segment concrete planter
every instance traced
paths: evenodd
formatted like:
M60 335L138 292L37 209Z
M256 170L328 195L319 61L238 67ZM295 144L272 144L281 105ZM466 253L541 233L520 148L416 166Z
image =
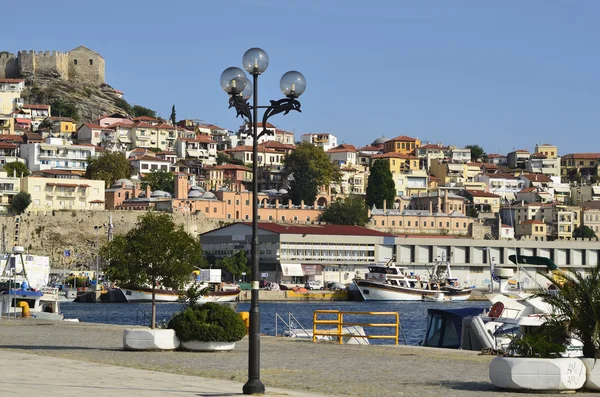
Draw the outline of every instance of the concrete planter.
M233 350L235 346L235 342L203 342L195 340L189 341L182 341L181 344L182 349L193 351L208 352L228 351Z
M549 359L541 358L515 357L496 357L490 362L489 371L490 380L494 386L505 389L520 390L557 391L577 390L583 387L586 380L586 371L582 360L578 358L553 358Z
M591 391L600 391L600 359L586 358L580 358L584 365L586 370L586 381L584 385L584 389Z
M174 330L170 329L161 329L138 328L134 329L125 329L123 336L123 346L125 350L176 350L180 345L180 341L176 336Z

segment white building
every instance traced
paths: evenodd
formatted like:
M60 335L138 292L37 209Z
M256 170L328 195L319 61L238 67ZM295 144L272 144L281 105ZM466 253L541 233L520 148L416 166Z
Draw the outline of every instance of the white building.
M104 210L104 199L105 182L102 180L94 180L75 178L66 179L64 178L50 178L34 176L31 176L21 179L21 190L30 194L32 201L27 211L75 210Z
M95 146L77 145L70 144L65 140L57 138L47 138L45 143L33 143L21 145L21 151L20 156L25 159L27 166L30 171L36 171L50 169L66 169L78 171L85 171L88 165L87 158L96 156Z
M338 142L337 137L332 134L326 133L319 134L314 133L304 134L301 137L301 142L307 142L312 144L315 146L322 147L324 151L328 152L327 151L337 146L338 146Z
M217 142L207 136L199 135L194 138L178 138L175 142L175 151L179 158L193 158L201 160L206 165L216 165L217 149Z

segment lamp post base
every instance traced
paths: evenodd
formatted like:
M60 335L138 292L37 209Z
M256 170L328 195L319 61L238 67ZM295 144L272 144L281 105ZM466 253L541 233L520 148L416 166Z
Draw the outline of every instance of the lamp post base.
M244 383L243 390L243 394L246 395L257 395L257 394L261 395L265 393L265 387L260 380L261 379L249 379L245 385Z

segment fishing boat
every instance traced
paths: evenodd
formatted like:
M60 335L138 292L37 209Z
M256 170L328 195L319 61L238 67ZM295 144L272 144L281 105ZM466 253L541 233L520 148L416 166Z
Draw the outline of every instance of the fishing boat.
M221 280L221 269L202 269L194 272L194 281L188 284L185 289L195 285L199 286L202 289L207 288L206 294L198 298L196 303L201 304L212 302L219 303L239 301L240 290L237 285L224 284ZM148 287L121 287L121 290L128 302L152 302L152 288ZM178 302L180 296L185 292L176 290L160 288L156 288L154 291L156 302Z
M48 287L44 287L39 290L31 290L25 281L18 288L10 288L0 292L0 308L2 316L13 317L32 318L46 320L63 320L64 316L60 311L58 288Z
M390 260L387 264L367 266L369 271L363 279L355 279L354 283L364 301L416 301L441 299L455 301L464 301L470 297L472 290L468 288L461 288L457 279L451 276L449 261L445 262L446 268L445 278L437 277L441 272L437 270L439 263L435 264L429 276L420 276L410 273L407 267L393 265Z

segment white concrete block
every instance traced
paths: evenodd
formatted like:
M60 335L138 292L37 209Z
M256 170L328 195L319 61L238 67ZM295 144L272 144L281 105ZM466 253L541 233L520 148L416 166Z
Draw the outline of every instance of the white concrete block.
M549 359L543 358L513 357L496 357L490 362L489 369L490 380L494 386L501 388L519 390L576 390L582 388L586 379L585 367L582 361L577 358L553 358Z
M123 346L125 350L173 350L178 348L180 344L179 340L176 336L174 330L168 329L134 328L136 329L128 329L124 330L123 339Z
M214 352L217 351L228 351L234 349L235 345L235 342L204 342L193 340L189 341L182 341L180 346L184 349L194 351Z
M580 358L584 364L586 369L586 381L584 385L584 389L591 391L600 391L600 359L586 358Z

